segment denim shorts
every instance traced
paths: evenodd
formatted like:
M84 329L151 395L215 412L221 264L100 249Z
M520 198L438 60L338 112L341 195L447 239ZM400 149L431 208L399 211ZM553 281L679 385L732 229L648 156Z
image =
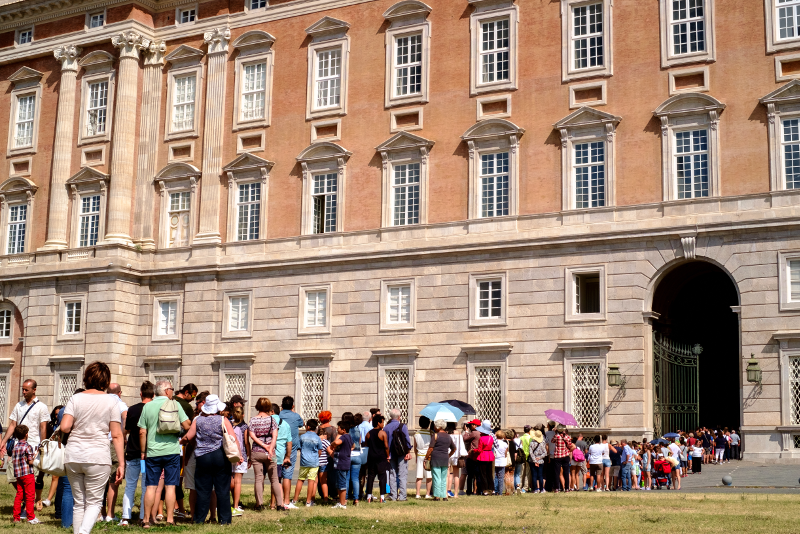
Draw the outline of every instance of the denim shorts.
M158 486L162 471L164 472L164 482L165 486L178 486L180 479L180 472L181 458L180 454L169 455L153 457L147 457L145 461L146 469L146 486Z
M326 472L328 465L329 464L324 464L319 466L319 470L318 472L321 476L321 474Z
M335 470L336 476L336 488L341 491L342 490L347 490L348 486L349 478L349 470L339 470Z
M603 459L602 462L603 466L606 467L611 467L611 460L609 459Z

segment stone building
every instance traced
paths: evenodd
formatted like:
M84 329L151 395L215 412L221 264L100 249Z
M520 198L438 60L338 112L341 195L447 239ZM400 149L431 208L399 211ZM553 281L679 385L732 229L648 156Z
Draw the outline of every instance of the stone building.
M162 377L249 399L295 395L300 413L400 407L413 425L420 406L447 398L466 399L494 423L515 427L543 421L545 408L570 410L583 428L637 438L699 424L742 428L748 458L800 460L800 0L736 0L723 8L717 0L441 0L427 4L417 0L4 0L0 6L0 124L0 146L7 146L0 177L0 414L18 400L20 377L34 377L47 405L63 404L79 383L82 366L98 359L108 363L130 401L142 379Z

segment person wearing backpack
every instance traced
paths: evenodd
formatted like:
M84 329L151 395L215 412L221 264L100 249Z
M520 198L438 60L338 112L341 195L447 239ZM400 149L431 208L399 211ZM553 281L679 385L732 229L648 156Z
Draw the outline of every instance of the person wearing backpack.
M407 497L406 488L407 484L408 462L410 458L411 444L407 426L400 421L401 412L397 409L391 409L389 412L391 422L385 426L384 430L389 438L390 448L390 477L389 481L390 489L390 496L393 501L406 501Z
M181 407L173 398L174 388L169 380L158 380L155 385L155 399L144 405L138 424L140 432L141 459L145 461L145 479L146 484L145 509L150 511L156 502L158 484L163 470L164 476L167 523L174 524L173 514L176 500L176 487L180 480L181 461L179 440L181 427L187 431L190 427L190 420ZM149 528L149 523L144 523L145 528Z

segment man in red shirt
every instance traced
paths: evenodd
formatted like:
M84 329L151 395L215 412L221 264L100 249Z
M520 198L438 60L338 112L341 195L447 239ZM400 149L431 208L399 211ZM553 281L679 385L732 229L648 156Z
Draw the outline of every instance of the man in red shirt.
M559 478L561 491L566 491L566 484L569 480L569 447L572 442L570 436L565 433L565 427L559 424L556 429L556 433L551 441L554 447L554 452L555 472ZM559 488L556 488L555 492L559 492Z

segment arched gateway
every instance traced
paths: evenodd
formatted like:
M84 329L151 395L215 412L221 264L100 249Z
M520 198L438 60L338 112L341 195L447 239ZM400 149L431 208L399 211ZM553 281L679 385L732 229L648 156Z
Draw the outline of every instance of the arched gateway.
M698 426L740 428L742 414L739 323L738 308L740 302L736 285L727 272L713 263L702 261L683 261L664 271L656 281L652 304L652 329L653 428L656 435L679 430L692 431Z

